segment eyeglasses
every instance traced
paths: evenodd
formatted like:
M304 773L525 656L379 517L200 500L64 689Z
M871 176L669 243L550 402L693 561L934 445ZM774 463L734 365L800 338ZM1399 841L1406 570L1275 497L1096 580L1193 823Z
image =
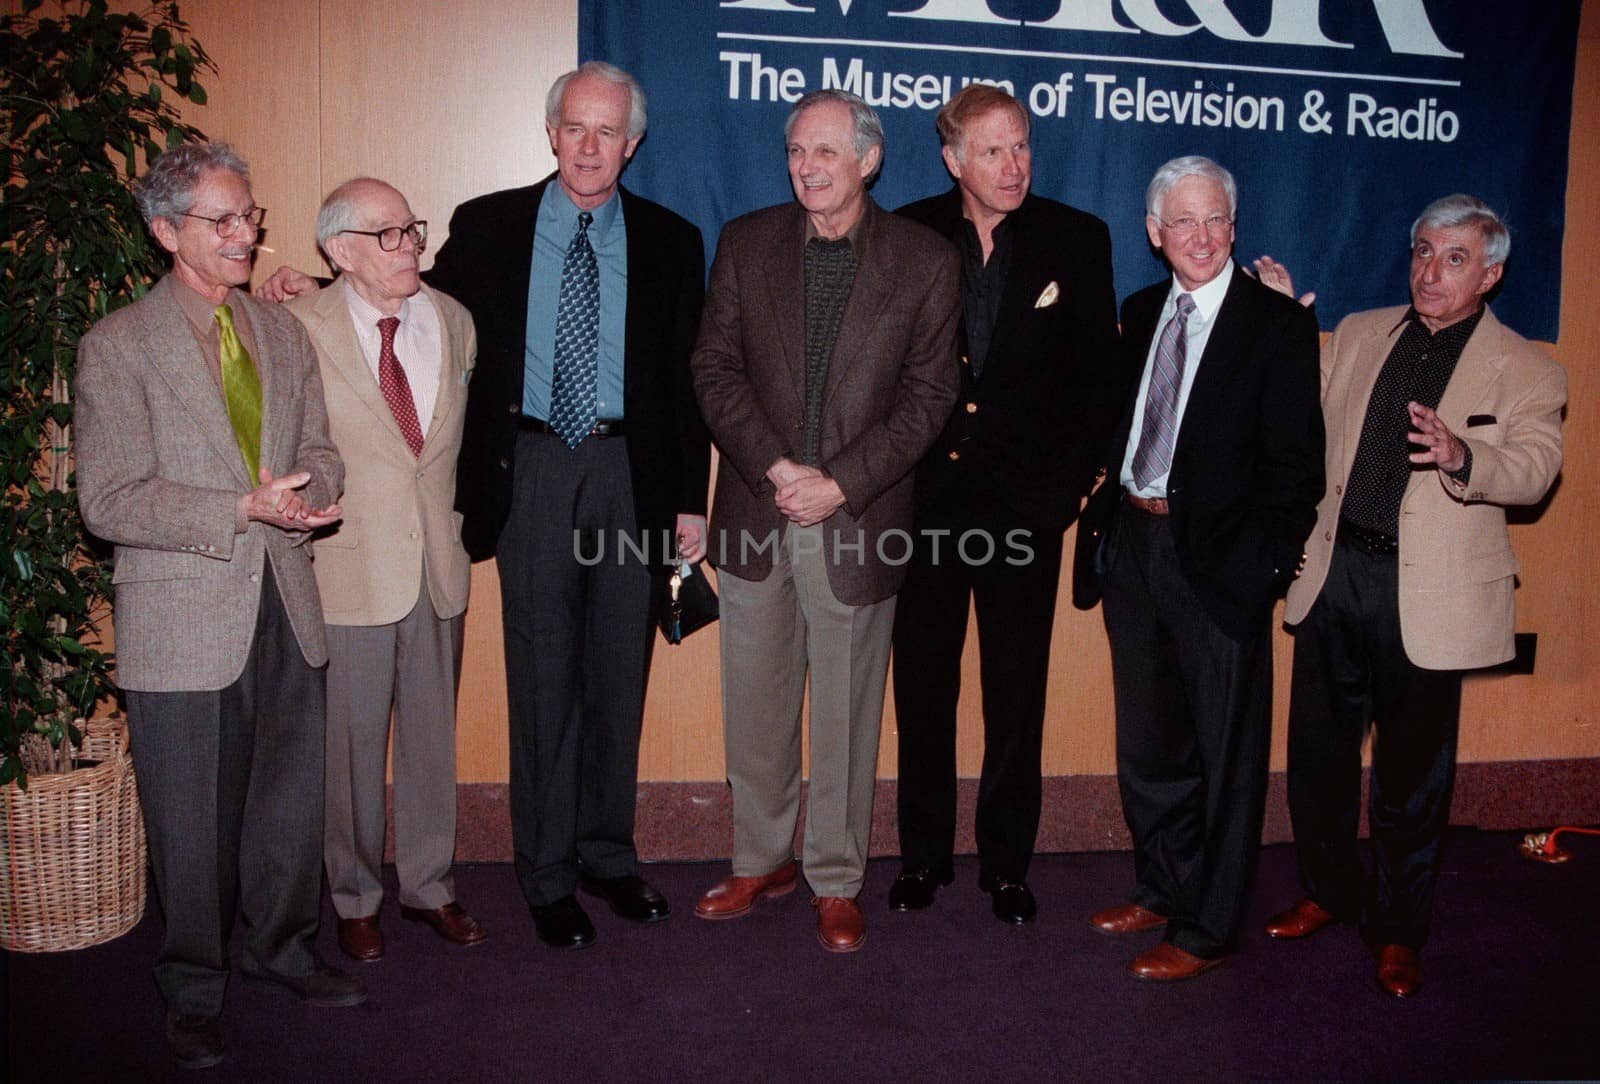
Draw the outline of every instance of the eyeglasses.
M1170 221L1162 220L1162 224L1167 228L1181 235L1193 234L1203 226L1208 234L1220 233L1234 225L1234 217L1218 214L1214 214L1202 220L1187 216Z
M409 237L420 251L425 246L428 224L426 220L417 220L405 226L395 226L376 231L348 229L338 232L369 236L377 238L380 249L385 252L392 252L398 249L404 237Z
M253 228L257 229L261 227L266 211L264 207L256 207L242 214L234 213L227 213L217 217L212 217L185 212L181 212L182 216L212 222L218 235L224 237L232 236L242 224L247 223Z

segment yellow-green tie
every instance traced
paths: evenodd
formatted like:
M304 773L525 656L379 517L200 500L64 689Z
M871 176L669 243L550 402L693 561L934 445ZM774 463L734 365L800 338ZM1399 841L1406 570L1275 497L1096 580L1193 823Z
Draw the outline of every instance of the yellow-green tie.
M238 337L230 308L226 303L216 306L214 317L219 327L219 348L222 383L226 405L236 439L253 487L258 477L258 470L262 409L262 393L257 371L251 358Z

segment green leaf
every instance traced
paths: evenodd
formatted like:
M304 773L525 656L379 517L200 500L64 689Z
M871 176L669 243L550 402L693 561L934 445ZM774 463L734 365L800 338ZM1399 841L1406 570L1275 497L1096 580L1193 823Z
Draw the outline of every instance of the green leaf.
M50 741L69 739L73 714L86 714L111 690L111 656L84 644L109 617L110 576L107 547L87 539L68 477L66 492L51 489L39 458L72 416L71 402L55 400L51 376L74 377L76 344L94 321L142 296L165 263L148 236L129 191L141 157L204 135L177 115L174 96L201 105L207 98L194 82L195 69L216 70L203 49L189 38L175 5L156 0L143 15L111 10L105 0L60 0L61 19L34 19L41 0L13 0L0 19L0 60L7 68L0 86L0 124L8 136L0 151L0 280L5 284L0 328L6 363L0 366L0 616L7 651L0 672L0 782L26 782L16 753L18 739L37 724Z

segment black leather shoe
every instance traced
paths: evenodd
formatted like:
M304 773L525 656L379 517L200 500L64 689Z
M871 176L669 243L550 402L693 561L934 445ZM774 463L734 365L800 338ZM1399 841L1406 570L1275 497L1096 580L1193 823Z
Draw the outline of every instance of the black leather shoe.
M566 896L551 904L531 907L532 914L539 939L549 947L560 949L581 949L592 945L595 940L595 930L588 916L574 896Z
M1037 905L1034 895L1024 882L1015 882L997 878L991 881L987 890L991 897L992 911L996 918L1007 923L1019 925L1033 922L1037 913Z
M188 1069L204 1069L220 1064L223 1060L223 1041L219 1017L210 1017L179 1014L169 1011L166 1016L165 1031L168 1046L180 1067Z
M243 972L246 984L265 988L278 987L288 991L309 1005L320 1007L346 1007L360 1004L367 1000L367 990L360 980L328 965L319 963L314 971L305 976L291 976L267 971Z
M889 892L888 905L891 910L901 912L923 910L931 905L939 887L950 884L953 879L953 872L947 871L938 873L927 869L904 868L898 875Z
M580 885L586 893L603 898L615 914L627 920L639 923L651 923L665 920L670 914L669 904L663 895L637 875L612 878L585 877L580 877Z

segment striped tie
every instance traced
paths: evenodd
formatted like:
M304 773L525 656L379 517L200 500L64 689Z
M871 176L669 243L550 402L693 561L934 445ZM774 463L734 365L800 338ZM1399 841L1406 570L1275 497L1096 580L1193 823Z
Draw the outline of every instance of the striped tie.
M1133 460L1133 476L1136 488L1143 489L1169 471L1177 435L1178 407L1186 357L1186 318L1196 308L1192 296L1183 292L1176 300L1176 312L1163 329L1158 342L1144 410L1140 441Z

